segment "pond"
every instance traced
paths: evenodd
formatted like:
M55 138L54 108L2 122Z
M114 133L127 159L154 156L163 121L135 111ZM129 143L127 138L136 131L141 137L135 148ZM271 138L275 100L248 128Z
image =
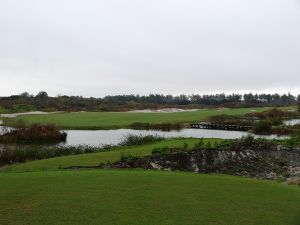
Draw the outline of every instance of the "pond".
M299 124L300 124L300 119L290 119L292 120L287 120L283 121L284 125L289 126L293 126Z
M181 137L190 138L188 137L197 138L213 138L232 139L239 138L245 136L250 133L239 131L218 130L200 129L184 129L177 131L168 131L146 130L120 129L115 130L67 130L67 141L60 144L65 146L76 145L103 145L110 144L114 145L120 143L122 139L128 135L155 135L162 136L166 138L172 138ZM262 137L270 139L277 138L282 139L287 137L285 136L279 137L275 135L253 135L256 137ZM3 127L0 126L0 133L4 132L3 131Z
M198 138L213 138L232 139L239 138L248 134L247 132L235 131L216 130L200 129L183 129L179 131L165 131L143 130L121 129L116 130L97 130L93 131L89 130L71 130L67 131L68 134L66 143L61 144L64 145L73 145L86 144L93 145L114 144L118 144L122 139L128 135L155 135L162 136L167 138L182 137L189 138L187 137ZM256 137L264 137L269 139L278 138L282 139L286 136L279 137L275 135L269 135L265 136L253 135Z

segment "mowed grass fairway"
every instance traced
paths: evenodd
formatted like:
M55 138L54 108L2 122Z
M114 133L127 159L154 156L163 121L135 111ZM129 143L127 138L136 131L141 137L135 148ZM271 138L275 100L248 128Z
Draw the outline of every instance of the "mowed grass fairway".
M84 224L93 225L211 225L297 225L300 221L300 188L293 186L288 186L272 182L226 176L190 174L190 173L126 170L94 170L90 171L64 171L17 173L0 173L0 224L7 225L52 225L56 224L71 225Z
M141 169L129 170L94 169L86 170L62 170L63 167L79 165L95 166L102 162L120 160L120 151L124 150L126 152L142 156L151 154L153 147L180 147L187 143L189 149L200 139L190 138L176 138L142 146L136 146L120 148L112 151L59 157L49 159L33 161L0 168L0 225L300 225L300 186L289 186L275 182L221 175L207 175L182 172L146 171ZM213 146L222 140L219 139L203 139L204 143L210 142Z
M210 116L223 114L234 115L242 115L254 111L259 112L271 109L267 107L262 107L260 108L249 108L227 109L202 109L198 111L188 112L162 113L144 113L122 112L88 112L66 113L56 113L45 115L24 115L16 117L11 121L22 120L27 124L40 123L53 123L62 128L69 129L108 129L125 128L137 122L144 123L158 124L161 123L182 123L208 120ZM5 119L6 121L10 119Z

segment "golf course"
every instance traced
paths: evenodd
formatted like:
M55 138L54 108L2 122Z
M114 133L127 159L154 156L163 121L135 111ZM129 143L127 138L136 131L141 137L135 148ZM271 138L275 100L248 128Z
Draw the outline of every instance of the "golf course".
M296 185L289 185L276 181L271 181L217 174L194 174L190 172L178 171L152 171L140 169L102 169L96 168L99 164L108 162L112 163L122 160L122 154L138 157L150 156L154 149L166 148L171 149L185 148L188 152L201 140L202 145L211 147L218 146L224 140L215 138L181 138L165 139L146 144L119 146L107 151L84 154L74 154L37 160L31 160L20 163L16 163L0 167L0 225L42 225L53 224L74 225L78 224L133 225L152 225L156 224L169 225L229 225L298 225L300 221L300 188ZM261 108L223 109L206 109L190 112L161 113L113 112L87 112L69 113L65 112L40 115L22 115L12 118L2 118L7 123L14 123L21 119L28 126L37 123L43 124L52 123L61 128L76 129L100 129L125 128L136 122L157 123L186 123L194 121L204 121L215 115L223 114L241 116L251 112L260 112L270 109L267 107ZM85 167L85 169L67 169L73 167Z
M194 111L167 113L152 113L130 112L78 112L70 113L66 112L37 115L21 115L14 118L3 118L8 124L12 124L17 121L20 120L28 125L36 123L43 123L41 124L51 123L55 124L61 128L68 129L109 129L126 128L135 123L148 123L152 124L167 123L183 123L204 121L212 116L224 114L229 115L241 116L251 112L262 112L271 108L267 107L259 107L257 108L243 108L229 109L225 108L215 109L217 108L209 109L202 109ZM290 109L295 107L282 107L282 109Z
M156 147L179 147L186 143L189 149L199 140L179 138L160 141L147 145L119 148L112 151L59 157L16 164L1 168L0 177L0 224L11 225L25 225L58 224L83 224L128 225L126 224L148 225L157 224L172 225L176 224L181 225L202 224L223 225L262 225L283 225L287 224L296 225L300 223L300 186L291 186L273 181L267 181L223 175L213 175L195 174L183 172L146 171L141 169L134 170L96 169L68 170L62 169L71 166L96 166L102 162L112 162L120 160L120 150L142 156L151 154L152 149ZM218 144L221 140L217 139L204 139L203 141L212 145Z
M0 173L0 224L10 225L23 225L62 224L66 225L83 224L95 225L99 224L112 225L151 225L155 224L172 225L197 225L201 224L220 225L262 225L284 225L288 224L295 225L299 224L299 213L300 191L299 187L284 185L272 182L218 175L202 175L179 172L164 172L148 171L87 170L83 171L60 171L16 173Z
M224 0L207 1L163 0L156 1L134 0L86 0L50 0L36 1L0 0L0 225L300 225L300 5L300 0L260 0L254 1Z

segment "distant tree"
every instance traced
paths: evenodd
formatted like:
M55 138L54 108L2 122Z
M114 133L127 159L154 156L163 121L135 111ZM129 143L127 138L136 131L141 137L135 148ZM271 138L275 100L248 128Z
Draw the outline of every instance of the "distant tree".
M48 96L47 92L43 91L41 91L34 97L42 99L48 98Z
M24 92L20 94L20 97L24 98L28 98L31 97L29 93L28 92Z

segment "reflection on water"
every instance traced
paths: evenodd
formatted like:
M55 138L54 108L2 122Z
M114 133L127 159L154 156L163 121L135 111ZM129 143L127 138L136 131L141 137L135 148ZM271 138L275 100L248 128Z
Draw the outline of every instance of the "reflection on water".
M293 120L289 120L283 121L286 126L293 126L299 124L300 124L300 119L291 119Z
M248 134L247 132L237 131L220 130L198 129L184 129L177 131L165 131L143 130L121 129L115 130L70 130L66 131L68 135L67 136L67 142L59 144L62 145L101 145L112 144L114 145L120 143L121 140L128 135L155 135L162 136L168 138L181 137L204 138L213 138L232 139L239 138ZM279 138L275 135L268 135L264 136L254 135L256 137L264 137L270 139L275 138ZM3 127L0 126L0 133L3 132ZM284 135L281 139L286 138Z
M213 138L232 139L239 138L248 134L247 132L235 131L216 130L198 129L183 129L179 131L163 131L143 130L121 129L116 130L98 130L94 131L84 130L71 130L67 131L68 135L67 137L67 141L64 145L69 145L88 144L93 145L114 144L118 144L125 136L130 134L137 135L157 135L162 136L167 138L178 137L208 138ZM270 139L278 137L275 135L262 136L254 135L257 137L265 137ZM284 136L280 138L285 138Z

